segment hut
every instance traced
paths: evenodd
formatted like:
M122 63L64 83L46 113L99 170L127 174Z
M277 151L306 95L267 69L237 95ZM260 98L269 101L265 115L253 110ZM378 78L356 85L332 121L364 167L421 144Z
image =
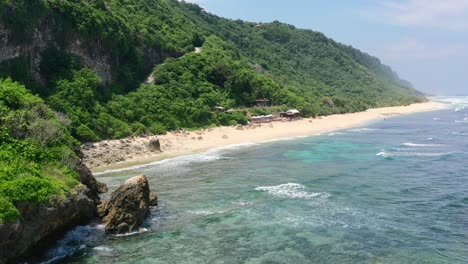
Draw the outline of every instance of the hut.
M214 111L219 112L226 112L227 111L225 107L217 106L213 108Z
M255 107L267 107L270 101L271 100L269 100L265 98L261 99L257 99L255 102Z
M291 109L285 112L281 112L280 114L280 117L285 117L291 120L293 119L297 119L301 117L300 111L299 111L296 109Z

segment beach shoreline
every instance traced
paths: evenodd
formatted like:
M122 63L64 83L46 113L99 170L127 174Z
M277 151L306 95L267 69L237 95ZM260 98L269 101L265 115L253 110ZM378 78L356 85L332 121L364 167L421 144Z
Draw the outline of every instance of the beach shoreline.
M266 142L274 140L318 135L329 132L357 127L373 121L384 120L388 117L421 112L440 110L449 107L446 103L426 102L404 106L376 108L362 112L332 115L316 118L305 118L289 121L284 120L246 126L228 127L219 127L194 131L177 131L158 136L134 137L117 140L107 140L90 144L84 144L82 148L84 153L84 163L90 168L93 173L101 173L107 171L120 169L147 164L167 159L199 153L218 148L241 144ZM155 140L159 140L161 151L155 150L150 146Z

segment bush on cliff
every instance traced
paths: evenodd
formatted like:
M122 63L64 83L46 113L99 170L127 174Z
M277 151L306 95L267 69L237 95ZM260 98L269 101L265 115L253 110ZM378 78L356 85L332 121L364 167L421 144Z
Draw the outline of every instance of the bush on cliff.
M68 120L49 109L40 98L31 94L25 87L8 79L0 80L0 213L0 222L13 220L18 217L19 213L14 205L19 202L45 203L53 195L66 194L69 189L79 183L78 173L73 170L78 161L73 149L78 142L69 134L67 126Z

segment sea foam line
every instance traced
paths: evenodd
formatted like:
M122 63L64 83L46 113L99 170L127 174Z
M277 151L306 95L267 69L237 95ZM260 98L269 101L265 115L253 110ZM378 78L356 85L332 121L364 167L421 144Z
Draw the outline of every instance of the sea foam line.
M178 162L178 165L187 163L198 162L207 162L222 159L222 152L228 150L233 150L255 146L263 144L271 143L281 141L285 141L292 140L314 136L313 134L309 136L301 136L281 138L262 141L256 142L248 142L212 148L204 152L179 156L156 161L149 163L127 167L126 168L105 170L105 171L93 173L96 176L101 176L106 174L122 172L140 169L157 165L161 165L161 164Z
M380 152L375 155L380 156L387 158L392 157L437 157L449 155L454 154L453 152L433 153L429 153L409 152L389 152L384 150Z
M322 198L328 198L331 194L324 192L318 192L318 193L303 191L306 188L303 185L295 183L285 183L287 184L282 184L275 186L263 186L255 188L255 190L265 192L271 194L275 196L286 198L300 198L304 199L317 198L315 197Z
M411 147L441 147L445 145L440 144L424 144L408 142L406 143L401 144L404 146Z

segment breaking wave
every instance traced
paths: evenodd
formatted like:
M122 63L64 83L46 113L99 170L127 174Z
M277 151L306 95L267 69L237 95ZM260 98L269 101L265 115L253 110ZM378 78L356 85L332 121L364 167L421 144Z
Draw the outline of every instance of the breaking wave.
M426 153L416 152L392 152L383 150L375 155L380 156L387 158L396 157L438 157L451 155L454 153L450 152L443 152L439 153L435 152L431 153L430 152Z
M299 198L303 199L318 198L328 198L331 194L324 192L319 192L317 193L304 191L305 186L295 183L286 183L288 184L283 184L275 186L261 186L254 189L258 191L262 191L275 196L285 198Z
M106 242L106 238L105 231L103 225L89 225L85 226L79 226L72 230L67 233L64 238L57 242L57 246L49 251L46 255L46 261L42 262L44 264L56 263L66 258L74 256L85 253L87 249L91 248L95 248L96 250L105 249L101 245Z
M440 147L445 145L437 144L421 144L417 143L407 142L408 143L403 143L402 146L411 147Z

